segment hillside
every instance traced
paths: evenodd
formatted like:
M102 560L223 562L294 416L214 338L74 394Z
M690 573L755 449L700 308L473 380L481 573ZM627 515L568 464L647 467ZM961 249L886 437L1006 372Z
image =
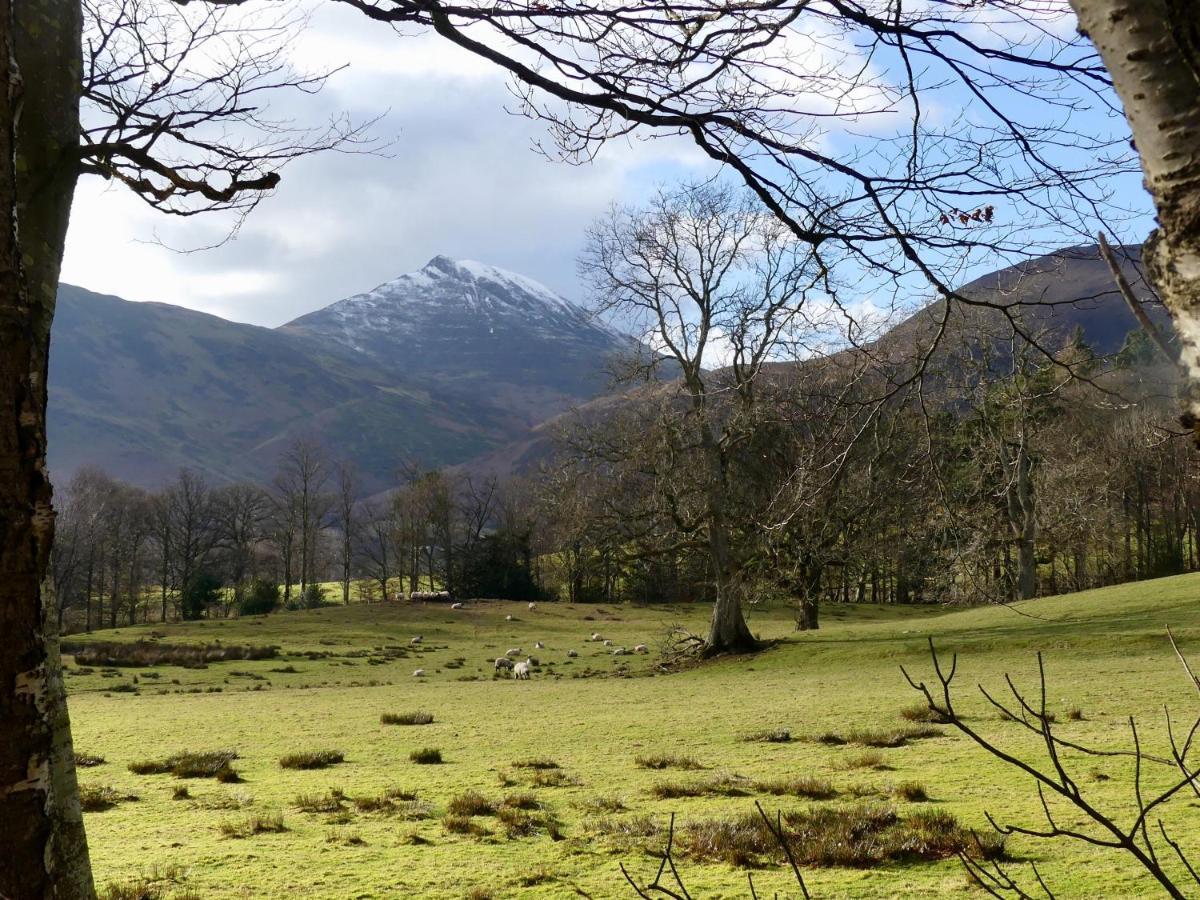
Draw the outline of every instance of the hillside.
M611 407L606 367L612 356L636 345L633 339L598 322L585 310L523 276L483 264L438 256L421 269L273 329L242 325L165 304L132 303L64 284L54 327L50 379L50 460L55 479L64 480L80 467L91 463L131 482L153 487L187 464L217 481L270 479L279 452L298 436L314 438L358 465L368 491L392 486L399 463L410 460L429 466L464 464L498 474L529 468L550 454L549 423L575 406L591 404L592 412ZM985 276L962 288L965 294L995 305L1018 305L1027 328L1059 342L1078 327L1098 353L1115 352L1136 324L1094 248L1076 248ZM874 345L873 351L897 361L910 358L936 328L943 308L939 301L899 324ZM979 335L1005 336L1003 316L991 308L955 308L942 343L947 349Z
M166 304L129 302L64 284L53 331L50 382L50 462L60 481L88 463L135 483L153 487L186 464L219 481L269 479L281 450L297 437L313 438L358 465L367 490L393 485L400 462L413 461L429 466L459 463L525 437L533 425L603 391L608 356L632 344L630 338L593 323L585 311L527 279L494 268L438 257L421 270L275 330L239 324Z
M479 885L498 898L628 897L617 863L640 875L653 872L671 813L684 833L696 823L752 816L756 799L771 813L842 809L864 803L909 814L951 815L968 827L986 829L985 809L1005 821L1037 826L1041 813L1029 778L995 762L950 728L882 749L833 745L819 735L898 731L913 724L900 715L917 700L898 668L931 678L926 639L959 656L956 698L972 727L1026 759L1045 761L1039 738L986 704L976 684L1006 696L1005 673L1023 690L1037 689L1037 651L1044 651L1050 703L1063 738L1112 750L1128 748L1128 716L1136 717L1148 752L1165 753L1164 703L1186 720L1196 698L1163 632L1169 623L1186 654L1200 656L1200 575L1188 575L997 607L830 606L821 631L798 635L785 606L754 606L751 628L784 643L754 658L732 658L663 677L616 677L654 674L655 655L620 657L586 637L596 630L620 644L656 643L670 623L699 628L708 613L702 606L625 606L478 602L462 610L410 604L358 605L235 620L140 626L78 637L83 640L210 642L280 645L278 658L211 663L207 668L66 668L76 751L104 758L79 774L85 788L111 787L120 801L85 818L99 884L133 884L154 864L168 896L241 897L414 897L459 900ZM1155 888L1119 855L1063 840L1049 844L1012 837L1007 850L1024 878L1031 858L1059 897L1156 897ZM827 898L969 896L957 859L853 867L804 866L812 896ZM1086 796L1124 821L1133 820L1128 757L1066 757ZM233 750L240 783L134 774L127 766L179 752ZM746 897L746 868L717 858L680 859L692 896ZM447 816L451 804L471 790L493 805L516 796L531 814L517 830L483 805L465 824ZM494 656L542 640L541 666L529 683L492 678ZM1200 828L1186 797L1160 811L1173 834L1193 856L1200 845ZM770 861L751 870L761 896L796 896L783 865ZM344 762L316 771L280 768L283 755L324 749L342 751ZM253 816L280 816L283 831L230 837ZM381 714L431 713L432 724L410 727L383 724ZM440 749L442 765L416 765L408 756L416 748ZM831 795L812 799L789 792L788 784L826 786ZM756 732L785 730L791 740L772 743L745 740ZM916 782L929 799L905 799L896 788ZM666 785L702 785L696 796L672 796ZM663 771L637 765L637 757L667 756ZM416 799L389 802L388 791Z

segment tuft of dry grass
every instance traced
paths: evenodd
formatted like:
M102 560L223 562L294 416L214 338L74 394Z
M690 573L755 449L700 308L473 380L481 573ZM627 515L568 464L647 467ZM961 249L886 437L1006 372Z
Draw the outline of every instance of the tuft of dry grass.
M552 769L548 770L536 770L531 782L534 787L556 787L571 786L579 784L578 779L559 769Z
M288 754L279 759L280 768L305 770L322 769L344 762L344 752L336 750L320 750Z
M659 770L670 768L675 768L685 770L699 770L705 768L694 757L671 754L635 755L635 765L641 768Z
M128 769L135 774L170 774L180 778L199 778L212 777L222 781L237 780L236 774L231 766L232 761L237 758L237 752L230 750L200 752L182 751L160 761L149 760L130 763Z
M942 713L932 709L926 703L917 703L900 709L900 716L904 719L911 722L934 724L946 724L949 720Z
M292 804L301 811L307 813L332 813L344 809L343 801L345 796L339 791L331 791L326 794L298 794Z
M998 837L980 836L962 827L951 813L926 810L903 816L886 805L861 804L784 813L781 819L784 837L800 866L864 868L895 862L945 859L969 848L992 859L1002 856L1005 844ZM675 832L680 855L697 861L720 862L745 868L783 862L784 853L762 817L756 813L686 822Z
M517 793L505 796L501 804L503 807L526 810L534 810L542 808L542 804L533 793Z
M123 795L110 786L104 785L80 785L78 791L81 809L85 812L101 812L112 808L121 802L136 801L138 797L131 795Z
M892 790L893 795L900 799L910 802L927 802L929 798L926 788L918 782L912 781L898 783Z
M838 762L839 768L850 769L872 769L878 771L889 771L891 767L886 764L884 755L877 750L860 752L842 759Z
M490 830L474 821L471 817L448 814L442 820L442 826L448 833L461 834L477 837L483 837L491 834Z
M432 764L440 764L444 761L440 750L433 748L420 748L410 752L409 757L412 762L425 765Z
M828 780L811 777L796 777L754 782L754 790L778 796L792 796L816 800L825 800L835 798L838 792Z
M450 815L457 816L486 816L495 815L497 811L497 804L476 791L469 790L451 798L447 805L447 809Z
M903 746L914 740L942 737L943 731L925 724L924 726L913 726L896 729L852 729L846 736L846 742L854 745L875 748L895 748Z
M104 757L97 755L76 752L74 755L74 763L77 768L89 768L98 766L104 764L106 761Z
M596 815L604 813L614 813L627 811L628 807L618 796L597 796L585 799L576 802L576 806L582 811Z
M385 725L413 726L431 724L434 720L433 714L422 711L416 711L408 713L385 713L381 715L381 723Z
M743 740L747 742L780 743L789 743L792 739L791 732L787 729L770 729L751 733L744 736Z
M239 821L225 820L218 825L218 829L224 837L239 839L265 833L280 833L287 830L281 812L263 812L251 814Z
M673 799L687 797L716 796L746 796L750 785L745 779L740 779L727 775L718 775L707 779L688 782L670 782L654 785L651 789L652 795L659 799Z
M561 768L557 762L547 758L533 758L524 760L516 761L511 764L513 768L523 769L546 770L556 770Z

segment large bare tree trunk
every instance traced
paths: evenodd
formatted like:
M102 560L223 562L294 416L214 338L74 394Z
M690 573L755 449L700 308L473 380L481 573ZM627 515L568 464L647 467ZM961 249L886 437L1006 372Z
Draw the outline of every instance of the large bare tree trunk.
M50 329L75 177L81 56L79 3L59 0L0 0L0 28L6 76L0 96L0 349L0 636L0 895L5 898L88 898L95 897L77 792L72 749L57 644L57 612L47 573L54 523L45 451L46 379Z
M1172 316L1181 341L1181 360L1188 373L1184 391L1185 423L1200 438L1200 20L1195 0L1071 0L1082 31L1091 38L1102 58L1123 103L1141 161L1147 187L1156 205L1158 227L1147 243L1144 256L1151 279Z
M734 569L725 506L727 483L719 449L708 430L707 423L701 422L701 443L708 458L710 472L707 487L708 519L708 539L716 593L709 631L704 648L705 656L734 652L749 652L759 649L759 643L750 631L743 614L740 595L732 577Z

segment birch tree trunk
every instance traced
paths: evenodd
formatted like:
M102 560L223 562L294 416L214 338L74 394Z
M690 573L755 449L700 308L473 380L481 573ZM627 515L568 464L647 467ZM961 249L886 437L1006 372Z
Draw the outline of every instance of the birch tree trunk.
M69 0L0 0L0 32L5 76L0 96L0 297L0 636L0 728L0 896L16 898L91 898L95 896L78 798L72 750L57 643L57 612L47 573L54 523L45 452L46 380L50 330L76 172L81 49L80 5Z
M1092 39L1122 100L1148 187L1156 208L1158 226L1148 240L1144 254L1149 275L1172 316L1181 342L1181 360L1187 372L1184 421L1200 441L1200 10L1195 0L1071 0L1081 31Z

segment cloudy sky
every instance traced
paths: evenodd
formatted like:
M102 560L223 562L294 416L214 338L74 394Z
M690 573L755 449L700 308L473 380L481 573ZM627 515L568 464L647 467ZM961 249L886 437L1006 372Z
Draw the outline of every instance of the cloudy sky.
M223 243L231 220L214 215L182 219L157 214L123 188L84 178L77 193L62 280L133 300L157 300L186 306L238 321L273 326L413 270L437 254L480 260L528 275L572 299L583 299L574 270L587 225L613 202L638 200L659 183L712 174L711 164L684 138L608 144L596 162L578 167L546 159L532 148L547 137L541 125L508 111L516 104L500 71L437 38L401 35L338 4L316 3L310 27L290 48L297 66L311 70L347 64L319 96L288 99L284 114L314 126L342 112L361 122L382 115L372 134L390 146L379 156L328 153L302 159L284 170L282 186L253 213L234 239ZM1134 177L1119 192L1132 191L1127 206L1145 210L1145 198ZM1141 239L1147 224L1140 216L1123 236ZM1070 32L1074 22L1067 17L1055 25ZM938 108L927 96L925 117ZM1060 241L1078 243L1085 235Z
M506 111L515 104L499 72L439 40L398 35L352 11L319 5L311 24L292 54L302 68L350 63L317 98L306 97L296 113L317 124L343 109L360 121L385 113L374 134L392 142L384 156L325 154L304 159L284 169L282 186L250 216L235 240L215 249L183 254L166 248L200 248L219 241L230 221L218 217L178 220L152 211L124 189L90 177L82 180L76 197L62 280L133 300L156 300L187 306L239 321L273 326L419 267L436 254L475 259L521 272L574 299L580 299L574 268L587 224L615 200L633 199L657 183L683 173L709 171L689 142L673 139L611 145L597 162L580 167L549 161L531 148L545 133L539 124Z

